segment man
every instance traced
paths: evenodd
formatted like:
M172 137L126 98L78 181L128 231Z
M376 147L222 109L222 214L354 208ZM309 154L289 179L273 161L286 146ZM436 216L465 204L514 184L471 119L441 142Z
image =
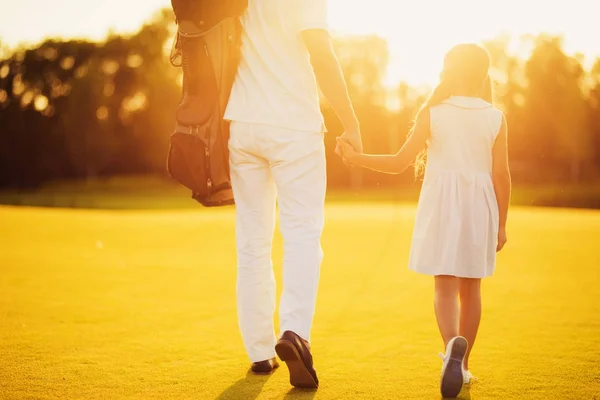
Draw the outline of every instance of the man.
M231 176L236 208L236 235L238 262L237 293L238 319L245 347L251 361L253 372L269 374L277 366L276 354L288 365L291 385L298 387L315 388L319 385L310 350L310 336L316 301L322 252L320 242L324 221L324 206L326 186L326 166L323 136L325 129L320 107L317 82L345 128L342 138L358 150L362 149L359 125L349 98L345 81L333 49L328 30L326 0L249 0L249 7L243 17L242 58L224 118L231 121L231 136L229 141ZM276 304L276 286L272 267L271 252L275 223L276 199L279 207L281 231L284 240L283 285L280 307L280 339L275 337L273 316Z

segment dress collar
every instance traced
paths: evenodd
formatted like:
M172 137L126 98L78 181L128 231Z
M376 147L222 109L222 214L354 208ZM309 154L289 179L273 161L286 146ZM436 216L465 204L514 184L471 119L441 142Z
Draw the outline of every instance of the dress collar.
M492 104L480 98L475 97L457 96L452 96L442 102L445 104L450 104L458 107L470 109L482 109L492 107Z

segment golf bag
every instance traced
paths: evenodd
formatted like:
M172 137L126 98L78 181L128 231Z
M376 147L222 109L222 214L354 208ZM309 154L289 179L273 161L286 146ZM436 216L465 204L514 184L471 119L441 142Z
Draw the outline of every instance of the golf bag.
M172 65L183 68L183 78L182 96L175 113L176 121L174 131L171 135L167 161L167 170L171 177L192 191L192 198L207 207L229 205L234 204L230 175L228 157L229 123L223 117L240 59L241 43L241 26L239 18L248 6L248 0L171 0L178 27L170 57Z

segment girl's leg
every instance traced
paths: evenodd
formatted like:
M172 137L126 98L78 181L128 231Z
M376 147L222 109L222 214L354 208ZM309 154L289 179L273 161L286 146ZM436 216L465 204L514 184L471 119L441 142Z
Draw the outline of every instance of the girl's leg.
M468 371L469 365L469 358L479 327L481 316L481 302L480 287L481 279L472 279L462 278L459 280L460 306L460 321L459 334L467 339L468 343L468 349L464 359L464 368Z
M444 349L452 337L458 336L459 330L459 325L458 321L459 309L458 300L459 280L452 276L435 276L435 288L434 305L437 322L444 344Z

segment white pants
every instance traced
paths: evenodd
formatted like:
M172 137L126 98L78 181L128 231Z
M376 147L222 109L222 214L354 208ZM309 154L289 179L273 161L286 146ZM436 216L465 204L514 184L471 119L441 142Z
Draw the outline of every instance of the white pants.
M322 132L303 132L266 126L232 122L229 142L231 177L236 207L236 236L238 263L237 288L237 303L239 324L245 347L252 363L276 357L274 348L276 341L273 319L276 305L276 287L271 256L276 216L276 200L280 210L280 227L284 243L283 276L283 290L280 303L280 334L289 329L309 342L316 301L321 262L323 257L320 241L324 223L324 207L326 187L326 164Z

